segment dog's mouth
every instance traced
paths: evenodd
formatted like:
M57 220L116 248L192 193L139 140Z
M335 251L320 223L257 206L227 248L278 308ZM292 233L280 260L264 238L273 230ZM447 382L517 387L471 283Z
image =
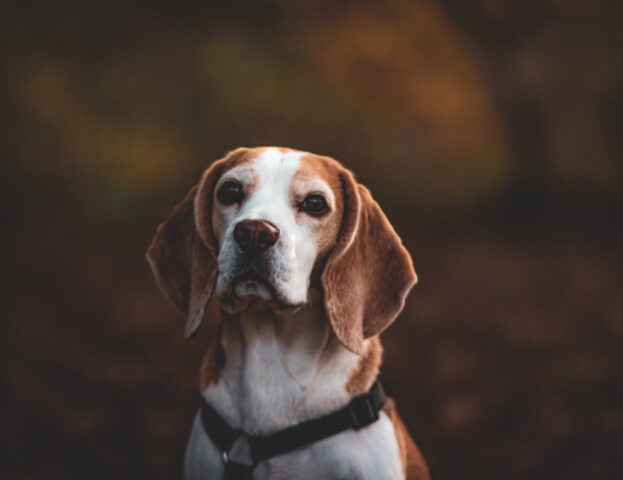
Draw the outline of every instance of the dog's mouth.
M296 310L304 304L294 304L288 301L275 287L272 282L268 279L264 269L253 262L248 264L237 274L233 277L230 290L226 296L220 298L222 307L229 313L236 313L246 308L263 309L269 309L275 311L281 311Z
M249 269L237 275L233 281L233 293L240 298L256 298L267 301L275 297L275 290L272 284L268 280L264 274L254 269Z

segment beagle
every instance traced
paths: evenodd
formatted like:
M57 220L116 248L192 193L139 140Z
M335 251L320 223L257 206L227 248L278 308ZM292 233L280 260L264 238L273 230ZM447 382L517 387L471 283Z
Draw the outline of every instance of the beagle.
M146 255L158 285L175 305L187 315L185 334L188 338L198 329L213 293L219 297L222 315L216 338L206 354L199 374L202 399L235 431L262 437L335 412L369 390L377 378L383 352L378 335L391 324L403 308L406 296L417 280L410 255L367 189L355 181L352 173L332 158L280 147L238 148L210 166L200 180L157 231ZM429 469L390 401L386 403L375 422L358 430L348 429L296 449L256 463L248 479L390 479L429 480ZM184 471L187 480L224 479L227 460L206 430L200 411L196 416L185 454Z

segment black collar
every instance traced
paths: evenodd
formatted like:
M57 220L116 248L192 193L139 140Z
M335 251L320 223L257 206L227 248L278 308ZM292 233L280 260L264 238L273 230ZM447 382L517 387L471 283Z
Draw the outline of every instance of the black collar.
M387 399L382 383L378 378L368 392L353 398L345 407L322 417L308 420L265 436L250 435L242 430L232 428L211 405L202 398L201 418L202 424L206 432L220 451L225 465L225 480L250 479L253 469L260 461L295 450L348 429L359 429L371 424L379 419L379 413Z

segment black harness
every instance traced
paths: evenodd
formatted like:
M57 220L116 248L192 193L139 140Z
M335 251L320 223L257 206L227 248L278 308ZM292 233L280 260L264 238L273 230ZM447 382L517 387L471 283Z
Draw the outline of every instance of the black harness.
M254 468L259 462L294 450L349 429L359 429L371 424L379 419L379 413L386 401L387 397L379 378L369 391L354 398L343 408L320 418L311 419L265 436L250 435L242 430L232 428L212 406L202 399L201 418L203 427L221 453L225 468L225 480L250 480Z

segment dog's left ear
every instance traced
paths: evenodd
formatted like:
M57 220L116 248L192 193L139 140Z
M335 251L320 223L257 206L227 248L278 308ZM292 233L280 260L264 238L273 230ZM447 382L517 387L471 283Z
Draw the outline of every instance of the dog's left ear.
M211 220L213 189L223 170L225 158L216 162L205 172L199 185L192 188L184 200L176 206L169 218L159 226L146 254L147 260L158 285L172 303L188 316L184 334L187 339L195 333L204 317L207 305L211 298L217 278L217 243L212 233Z
M349 171L341 168L340 177L344 194L344 215L341 229L335 246L328 258L322 276L326 310L334 332L344 346L355 353L363 354L365 338L378 334L390 325L403 308L407 294L417 281L411 257L379 206L365 187L357 183Z

